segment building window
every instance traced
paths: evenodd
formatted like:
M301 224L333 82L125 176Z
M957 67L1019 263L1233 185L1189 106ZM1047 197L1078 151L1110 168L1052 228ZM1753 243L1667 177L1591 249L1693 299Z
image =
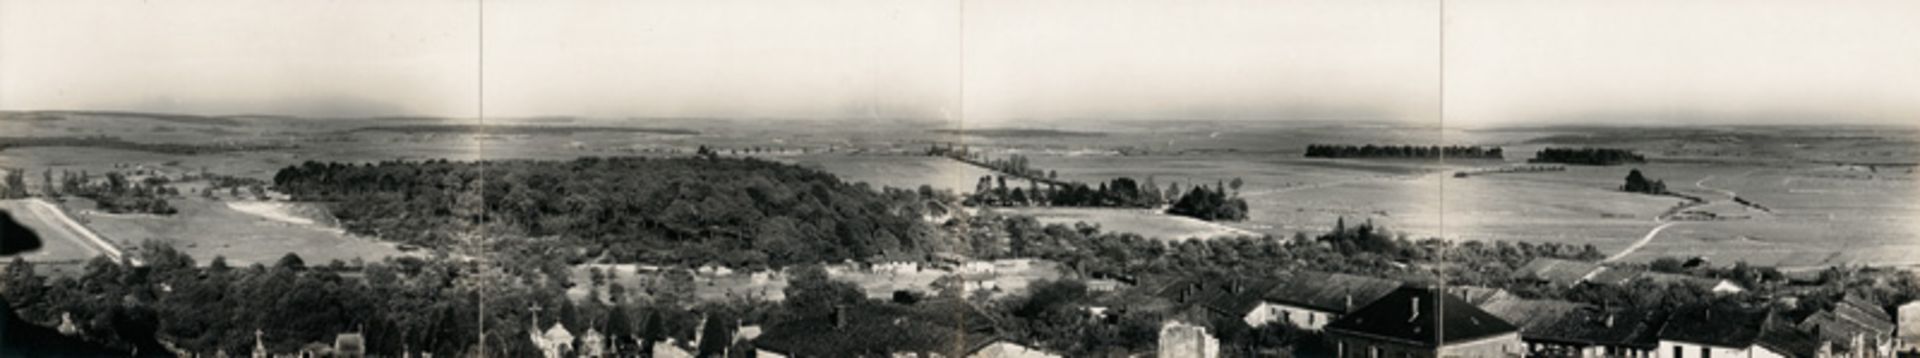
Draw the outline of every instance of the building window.
M1379 348L1375 347L1370 347L1368 351L1369 352L1368 357L1371 358L1379 358L1379 352L1380 354Z
M1704 346L1700 348L1700 358L1711 358L1711 348Z
M1685 358L1684 350L1684 346L1677 346L1673 347L1674 358Z

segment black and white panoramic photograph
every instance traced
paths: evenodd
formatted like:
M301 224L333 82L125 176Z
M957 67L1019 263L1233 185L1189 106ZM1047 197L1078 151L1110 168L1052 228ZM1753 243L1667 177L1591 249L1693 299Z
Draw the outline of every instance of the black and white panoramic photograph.
M1729 358L1920 357L1920 0L1871 0L0 0L0 357L585 357L918 358L1511 357Z

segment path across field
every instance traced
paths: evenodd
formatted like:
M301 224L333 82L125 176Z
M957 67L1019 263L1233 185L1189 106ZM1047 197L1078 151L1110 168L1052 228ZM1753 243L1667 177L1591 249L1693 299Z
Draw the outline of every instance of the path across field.
M55 240L65 241L85 250L83 257L59 258L81 260L103 254L119 263L125 256L120 249L70 217L63 210L43 199L31 199L6 201L5 205L19 222L35 230L38 235L51 246ZM72 253L48 253L54 255L72 256Z

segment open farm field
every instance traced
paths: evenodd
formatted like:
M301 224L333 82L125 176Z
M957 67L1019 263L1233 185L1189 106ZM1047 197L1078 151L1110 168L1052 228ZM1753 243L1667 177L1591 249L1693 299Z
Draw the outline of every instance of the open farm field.
M54 275L78 274L86 261L104 254L107 250L90 241L85 232L64 222L58 208L35 199L26 200L0 200L0 208L10 215L16 222L29 229L39 236L41 246L37 249L15 255L36 264L41 272Z
M1162 213L1149 209L1092 208L1038 207L1021 207L1017 208L994 208L992 212L1031 216L1044 223L1069 225L1082 222L1098 225L1104 232L1120 232L1133 233L1146 237L1170 240L1191 239L1207 239L1221 237L1259 235L1254 232L1192 218Z
M350 261L356 258L372 261L403 254L394 244L349 235L340 230L319 224L303 224L292 218L304 217L300 210L244 205L239 207L266 213L285 212L267 216L253 214L230 207L227 202L193 198L171 200L180 213L169 216L147 215L116 215L83 211L88 226L105 236L120 242L135 243L145 240L155 240L165 242L197 259L203 264L218 256L224 256L231 265L240 266L256 263L270 264L289 253L299 254L308 264L319 265L333 260Z
M916 189L923 184L938 190L945 189L961 194L973 192L982 176L995 175L993 171L956 160L942 157L924 156L854 155L821 154L785 157L779 159L803 166L816 168L833 174L848 182L865 182L877 189L881 187L891 187L903 189ZM1008 185L1022 187L1029 185L1025 181L1009 179Z

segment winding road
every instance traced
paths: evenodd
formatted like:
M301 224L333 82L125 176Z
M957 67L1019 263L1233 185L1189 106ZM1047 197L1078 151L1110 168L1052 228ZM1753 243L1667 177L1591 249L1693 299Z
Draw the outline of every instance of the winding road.
M1683 222L1675 221L1671 222L1666 220L1666 214L1654 217L1655 222L1661 224L1653 228L1642 238L1615 254L1604 259L1603 262L1612 262L1623 258L1635 252L1648 244L1664 230ZM1719 193L1726 196L1728 201L1738 197L1737 192L1730 190L1704 185L1709 181L1717 177L1714 175L1709 175L1696 181L1693 185L1698 188ZM1746 176L1758 171L1754 170L1739 175ZM1693 206L1706 205L1705 201Z

